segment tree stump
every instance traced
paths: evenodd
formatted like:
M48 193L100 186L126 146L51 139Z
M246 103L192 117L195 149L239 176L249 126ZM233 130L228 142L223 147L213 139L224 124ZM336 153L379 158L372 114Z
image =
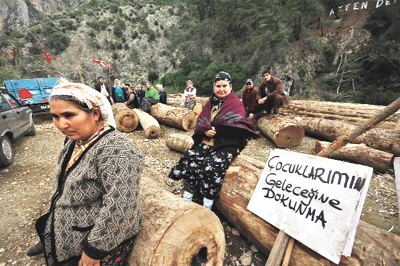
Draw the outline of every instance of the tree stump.
M145 132L145 137L151 139L153 139L158 138L161 132L161 129L157 120L153 117L147 113L138 109L133 109L133 110L137 115L139 119L141 125Z
M186 152L189 149L193 146L194 142L191 136L180 134L170 134L166 140L166 145L169 149L178 151L182 153Z
M275 118L271 116L261 116L257 121L257 128L265 135L269 138L279 147L292 147L298 145L302 140L304 136L304 129L296 123L294 119L286 117L279 116Z
M229 221L261 251L268 256L277 237L279 230L246 209L266 163L243 156L238 156L229 167L224 179L224 183L221 190L219 199L215 201L215 205ZM400 237L362 221L360 220L351 257L342 257L340 264L341 266L348 265L356 266L363 265L398 265L400 254L399 250L400 244ZM327 265L336 265L297 241L295 241L289 265L294 266Z
M122 132L131 132L135 130L139 124L139 119L135 112L124 104L125 103L117 103L112 105L112 109L116 125L117 130L118 130Z
M368 147L364 144L347 144L347 145L339 149L334 152L331 158L348 161L372 167L376 170L382 173L386 172L387 169L393 157L393 154L382 151L372 148ZM317 141L315 144L315 152L318 153L323 149L325 149L332 143L321 141Z
M218 217L211 211L199 205L181 198L169 192L157 181L146 175L142 173L140 195L142 202L144 213L143 225L139 233L136 238L129 260L129 265L152 266L175 265L183 266L198 265L203 261L206 266L216 265L223 266L225 251L225 237L223 228Z
M189 109L169 106L161 103L157 103L152 106L150 110L150 115L154 117L158 121L163 124L181 129L188 131L194 128L196 124L196 119L197 117L195 113Z

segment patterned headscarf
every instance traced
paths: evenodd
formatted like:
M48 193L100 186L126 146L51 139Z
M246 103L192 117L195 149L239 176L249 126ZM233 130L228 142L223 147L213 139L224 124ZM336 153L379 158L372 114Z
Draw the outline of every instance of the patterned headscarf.
M59 81L60 84L54 87L52 90L50 97L58 95L72 96L78 101L87 105L90 110L97 106L100 110L104 119L105 123L115 128L116 126L111 106L107 98L101 93L94 89L93 89L86 85L79 83L71 83L67 80L62 77Z

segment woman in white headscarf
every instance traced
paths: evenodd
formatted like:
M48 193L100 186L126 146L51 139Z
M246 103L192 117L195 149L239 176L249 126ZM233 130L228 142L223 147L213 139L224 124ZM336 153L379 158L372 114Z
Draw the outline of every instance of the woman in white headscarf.
M47 265L77 265L81 266L94 265L124 265L133 246L134 240L141 227L143 216L139 193L139 184L145 155L127 138L115 129L115 124L110 105L105 96L85 85L62 80L60 84L53 89L50 98L50 111L56 126L68 139L60 154L54 175L50 208L47 214L39 218L35 226L41 241L27 252L29 256L44 253Z

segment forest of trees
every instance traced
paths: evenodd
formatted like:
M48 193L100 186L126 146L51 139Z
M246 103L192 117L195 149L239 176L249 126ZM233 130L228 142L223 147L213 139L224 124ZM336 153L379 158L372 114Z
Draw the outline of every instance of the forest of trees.
M42 51L49 50L55 55L62 53L70 43L70 34L81 26L81 18L83 14L89 17L85 22L91 29L88 33L92 41L91 45L97 49L103 49L102 45L95 41L96 31L110 29L117 38L106 43L110 51L125 50L133 62L140 56L135 48L130 48L128 43L142 34L148 34L148 41L156 41L161 35L171 42L167 51L163 51L170 59L175 68L174 72L162 73L149 66L149 79L162 83L169 92L182 91L182 86L188 78L193 81L200 95L209 95L212 87L212 80L216 72L223 70L229 72L233 78L235 91L241 90L244 80L257 74L263 65L269 65L273 62L287 63L287 54L291 45L297 41L302 41L304 47L311 47L314 52L323 54L324 59L313 80L302 85L300 97L306 98L310 96L308 87L317 87L322 100L340 100L376 104L387 104L400 96L400 70L399 35L400 3L369 10L371 14L363 28L372 33L369 41L358 53L348 55L346 69L343 75L329 75L337 70L332 61L337 56L338 46L335 42L322 43L310 34L309 24L317 24L322 37L325 29L333 25L335 20L344 17L343 13L327 16L330 10L338 11L337 7L346 2L342 0L262 0L148 0L93 0L89 2L84 1L78 8L72 8L35 23L25 31L10 31L0 37L0 44L4 47L11 44L18 48L29 42L33 44L28 48L33 60L43 60ZM147 14L133 13L127 16L121 11L127 6L132 6L138 9L147 4L151 4L156 8L160 6L170 6L169 13L179 17L179 23L168 30L152 32L145 19ZM17 64L14 59L1 59L0 80L22 75L26 69L20 68L14 71L8 66ZM133 23L141 26L129 37L123 32ZM336 92L340 82L340 93L347 96L332 99L325 95ZM109 12L116 15L115 20L100 19L100 15ZM113 52L112 59L119 60L118 54ZM43 38L44 42L36 41ZM44 75L38 71L37 75Z

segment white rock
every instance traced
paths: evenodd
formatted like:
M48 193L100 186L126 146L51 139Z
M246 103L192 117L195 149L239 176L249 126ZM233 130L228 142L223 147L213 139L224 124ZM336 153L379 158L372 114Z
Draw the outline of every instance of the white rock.
M249 251L248 252L243 254L239 259L241 261L242 265L247 266L249 266L252 262L252 252L251 250Z
M240 232L235 228L232 228L232 234L238 236L240 236Z

